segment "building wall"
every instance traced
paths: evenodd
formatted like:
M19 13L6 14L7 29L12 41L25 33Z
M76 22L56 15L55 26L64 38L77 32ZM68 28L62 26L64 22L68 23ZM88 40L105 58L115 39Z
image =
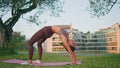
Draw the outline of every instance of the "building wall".
M98 31L96 32L91 34L89 31L88 33L76 32L79 34L75 35L77 36L73 35L76 43L76 51L79 51L77 52L82 51L87 51L100 52L106 51L106 43L105 34L101 33L103 32ZM75 32L74 34L76 34ZM74 32L74 31L73 30L73 32ZM76 37L76 38L75 39L75 37Z
M120 26L117 22L116 24L114 24L111 26L107 28L101 29L101 31L103 31L105 33L107 41L107 52L112 53L120 53Z
M101 52L105 51L103 52L114 53L120 53L120 26L117 22L116 24L114 24L111 26L106 28L100 29L100 30L93 33L90 33L89 31L86 33L81 32L77 30L73 30L73 36L75 37L73 37L77 45L76 47L77 51L94 51L95 53L95 51L99 52L97 51Z
M116 53L120 53L120 25L117 23L109 27L101 29L100 30L93 33L87 32L88 33L84 33L80 31L77 29L72 29L72 26L70 25L57 25L62 27L69 31L69 37L74 39L74 40L76 44L76 51L80 52L81 51L86 51L101 52ZM65 50L63 46L62 42L57 34L54 34L51 38L47 39L46 44L46 48L45 48L47 52L65 52Z

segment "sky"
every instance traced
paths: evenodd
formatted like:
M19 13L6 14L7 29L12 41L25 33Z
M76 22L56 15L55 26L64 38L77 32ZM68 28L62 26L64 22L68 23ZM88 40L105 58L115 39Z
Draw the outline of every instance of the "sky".
M71 25L72 23L72 27L75 29L79 29L79 31L86 32L88 31L93 32L97 31L101 28L105 28L110 26L116 23L120 23L120 8L118 8L118 6L113 7L112 11L107 15L102 17L99 19L96 17L92 17L88 11L87 10L88 4L88 0L65 0L64 8L62 9L66 12L64 13L62 13L61 17L56 17L58 18L52 17L51 17L45 13L40 16L41 23L42 22L46 22L46 24L41 24L38 26L32 23L30 23L27 21L21 18L19 20L15 26L14 26L13 30L19 32L21 32L24 36L25 34L26 38L30 38L34 33L43 27L49 25ZM35 12L33 11L31 12L29 13L31 14L33 12Z

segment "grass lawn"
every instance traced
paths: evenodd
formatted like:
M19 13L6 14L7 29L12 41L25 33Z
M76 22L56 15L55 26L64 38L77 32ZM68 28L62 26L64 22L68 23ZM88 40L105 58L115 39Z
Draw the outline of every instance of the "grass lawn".
M11 64L5 63L1 63L0 61L0 68L120 68L120 54L110 54L104 55L101 53L94 53L96 54L92 53L83 53L85 54L81 53L77 53L77 57L76 55L77 60L81 60L82 62L82 64L80 65L69 65L61 66L45 67L35 66L25 65ZM42 61L46 62L47 61L51 61L49 62L56 61L54 62L65 61L69 61L69 59L68 55L64 54L50 53L43 53L43 57ZM4 56L0 55L0 60L11 59L20 59L27 60L27 54L15 54L17 55L12 55ZM34 54L33 60L36 60L37 58L37 54Z

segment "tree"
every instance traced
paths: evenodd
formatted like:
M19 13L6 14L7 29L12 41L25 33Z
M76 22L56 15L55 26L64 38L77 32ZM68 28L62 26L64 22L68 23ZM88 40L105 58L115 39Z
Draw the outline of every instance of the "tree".
M89 7L90 15L91 13L94 17L95 16L99 17L104 16L110 12L115 5L118 5L119 9L120 7L120 0L89 0Z
M35 9L39 9L38 10L34 15L35 16L30 16L30 18L26 20L28 20L34 22L36 21L40 14L42 14L45 10L49 10L51 11L51 15L55 16L59 16L59 13L63 12L62 11L63 4L62 0L0 0L0 40L4 40L2 41L0 41L1 44L2 42L1 46L4 42L3 41L7 42L8 41L11 39L12 35L13 29L12 29L15 24L16 24L20 17L26 13L27 13ZM2 18L6 13L10 12L11 12L11 17L9 18L4 22L3 22ZM6 36L3 38L2 35Z

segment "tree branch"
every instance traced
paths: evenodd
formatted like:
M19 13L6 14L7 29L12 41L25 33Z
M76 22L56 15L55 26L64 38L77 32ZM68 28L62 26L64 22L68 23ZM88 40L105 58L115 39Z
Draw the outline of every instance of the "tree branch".
M119 0L115 0L117 1L113 2L113 6L112 4L110 8L108 11L110 12L113 7L117 2Z
M18 20L22 14L26 13L30 11L31 11L37 7L37 5L33 2L32 6L29 6L29 8L23 9L19 9L15 10L15 13L12 18L10 18L5 22L6 26L6 28L12 28Z
M4 28L5 27L1 18L0 19L0 25Z
M6 27L12 19L12 17L8 19L7 19L4 24L5 26Z
M22 9L18 9L18 12L22 13L20 14L26 13L36 8L37 6L38 5L33 3L33 5L31 6L28 7L30 8Z
M21 7L23 7L28 4L32 3L32 0L31 0L27 2L26 3L21 5Z
M17 14L13 17L11 19L8 25L6 25L6 28L12 28L17 22L21 15L22 14L17 13L19 14Z

